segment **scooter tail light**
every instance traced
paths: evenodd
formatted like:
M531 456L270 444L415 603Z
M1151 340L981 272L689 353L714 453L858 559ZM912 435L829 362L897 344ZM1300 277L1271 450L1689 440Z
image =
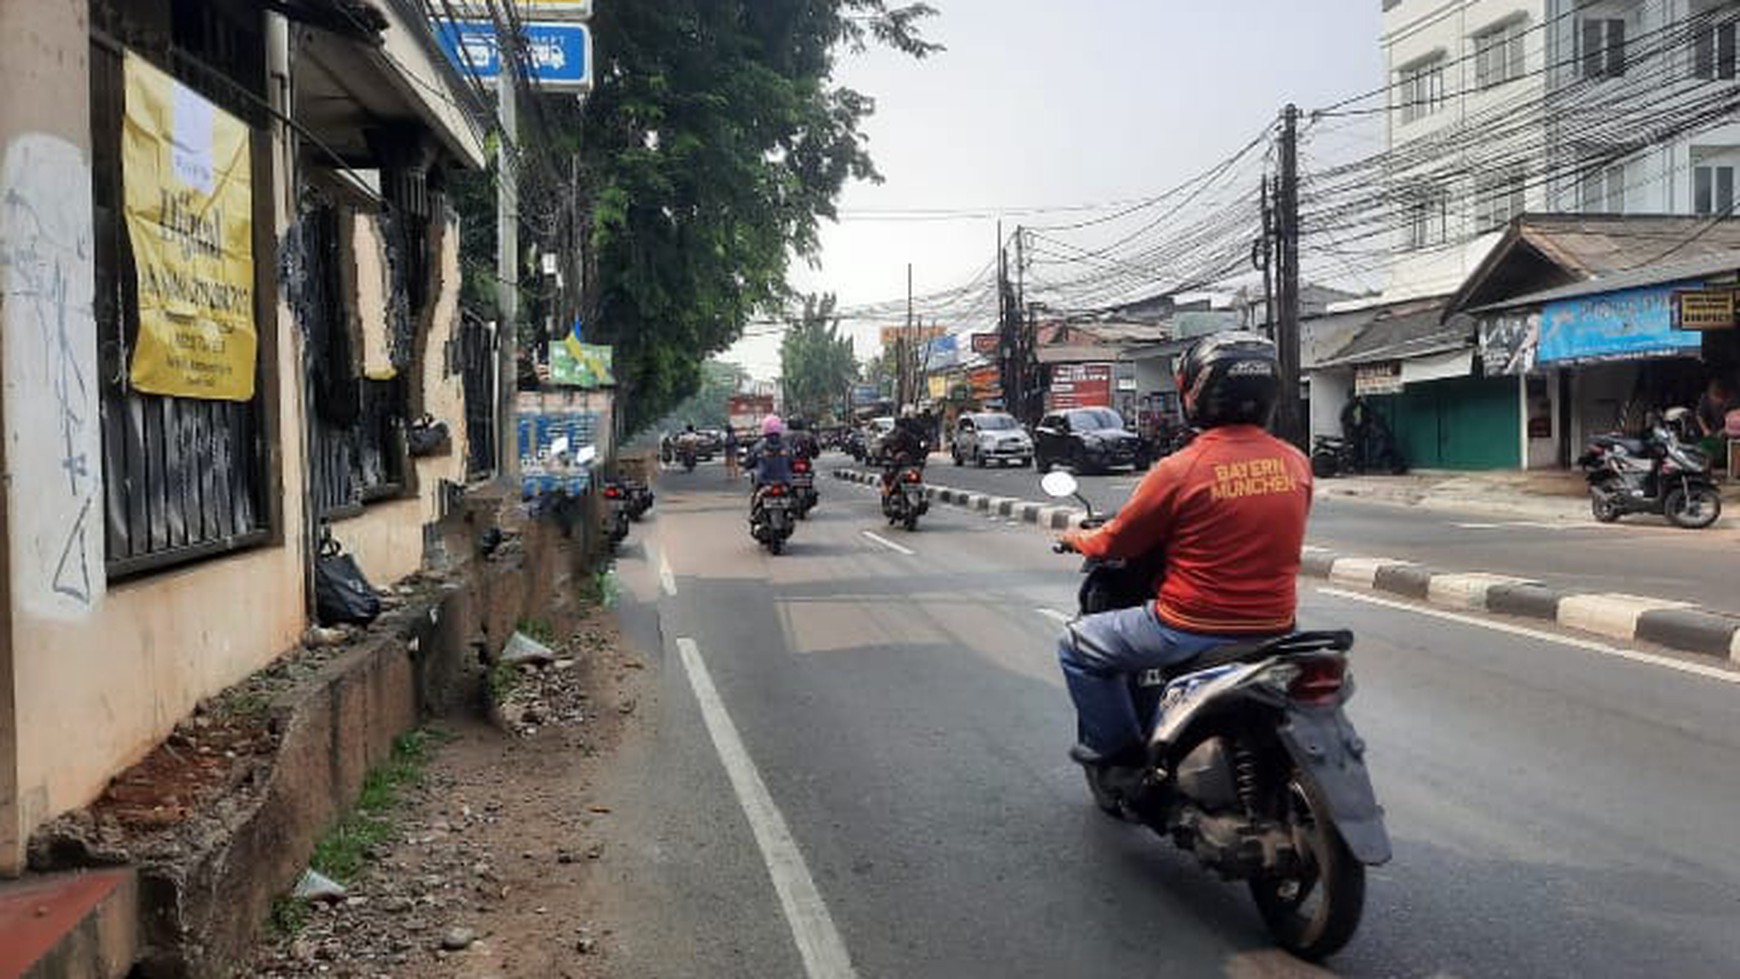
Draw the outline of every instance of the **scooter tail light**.
M810 472L811 467L809 462L804 460L799 460L793 463L793 471L799 473L806 473Z
M904 480L909 483L916 483L921 482L922 478L921 474L916 470L908 470L904 476Z
M623 493L621 489L614 486L606 487L604 494L606 498L613 499L617 499L622 497Z
M1313 706L1331 705L1339 696L1345 684L1347 668L1346 658L1342 656L1317 656L1298 662L1298 674L1292 678L1288 685L1288 697L1295 702Z
M784 485L780 484L770 484L766 489L766 495L774 497L782 497L786 495L786 489Z

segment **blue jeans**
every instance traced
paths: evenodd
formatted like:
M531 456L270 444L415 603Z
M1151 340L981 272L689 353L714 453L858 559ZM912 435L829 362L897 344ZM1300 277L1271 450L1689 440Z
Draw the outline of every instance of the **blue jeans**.
M1163 668L1184 662L1209 649L1241 640L1183 632L1166 626L1157 619L1149 603L1139 606L1083 616L1068 625L1059 640L1058 654L1065 680L1078 714L1080 742L1103 756L1113 755L1146 741L1129 687L1129 676L1148 669Z

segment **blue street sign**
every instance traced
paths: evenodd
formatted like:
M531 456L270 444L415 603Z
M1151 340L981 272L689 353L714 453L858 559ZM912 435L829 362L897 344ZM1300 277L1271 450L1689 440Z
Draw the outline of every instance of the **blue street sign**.
M588 25L583 23L528 22L522 24L533 79L546 90L561 92L585 92L592 88L592 45ZM448 57L462 73L472 74L486 83L492 83L500 77L503 67L494 25L491 21L464 20L437 24L437 37Z

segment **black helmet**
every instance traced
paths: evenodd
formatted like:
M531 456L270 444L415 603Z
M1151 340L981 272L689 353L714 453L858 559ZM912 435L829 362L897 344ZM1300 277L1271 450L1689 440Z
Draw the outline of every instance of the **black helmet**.
M788 429L792 431L802 431L807 430L808 426L807 422L802 415L787 417L786 424Z
M1259 334L1246 331L1229 331L1208 336L1194 344L1182 357L1176 381L1186 418L1194 427L1205 428L1235 424L1268 425L1279 397L1280 381L1277 353L1273 342Z

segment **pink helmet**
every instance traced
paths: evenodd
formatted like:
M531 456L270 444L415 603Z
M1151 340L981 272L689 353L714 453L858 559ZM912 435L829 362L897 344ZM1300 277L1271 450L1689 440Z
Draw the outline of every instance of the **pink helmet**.
M761 422L761 431L764 436L769 436L783 433L784 429L784 424L779 416L770 414Z

